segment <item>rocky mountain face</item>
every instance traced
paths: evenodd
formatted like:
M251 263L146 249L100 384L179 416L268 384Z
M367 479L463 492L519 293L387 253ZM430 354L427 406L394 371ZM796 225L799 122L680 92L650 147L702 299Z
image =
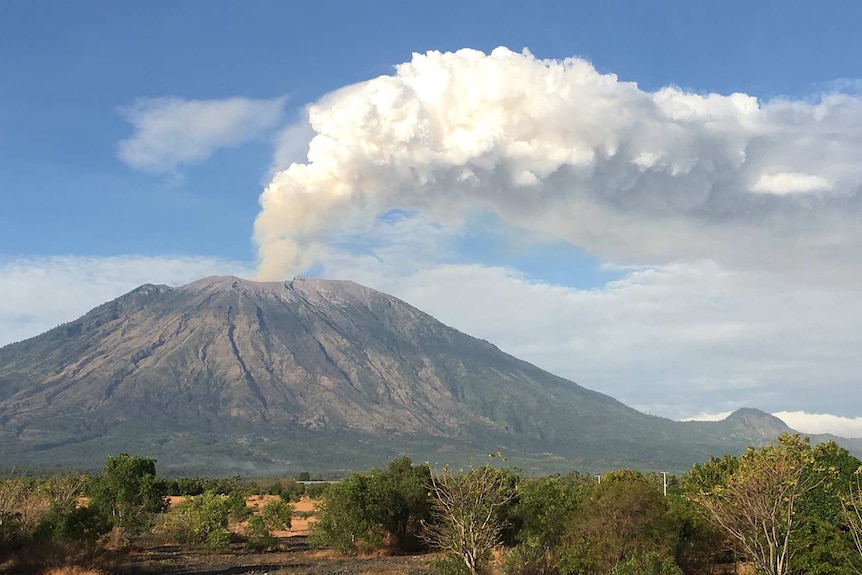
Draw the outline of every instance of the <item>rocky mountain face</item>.
M642 414L612 399L552 375L504 353L492 345L448 327L398 299L353 283L299 278L283 283L259 283L232 277L211 277L178 288L146 285L38 337L0 349L0 456L14 464L98 466L105 455L127 450L154 456L176 470L254 471L378 466L404 451L418 459L446 461L502 449L533 469L626 467L682 469L710 455L739 450L749 443L774 437L751 412L717 424L686 425Z

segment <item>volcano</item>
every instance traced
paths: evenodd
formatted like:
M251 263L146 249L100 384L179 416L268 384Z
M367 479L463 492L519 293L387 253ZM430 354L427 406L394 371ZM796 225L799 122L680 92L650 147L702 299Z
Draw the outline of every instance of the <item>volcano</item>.
M145 285L72 321L34 338L0 349L0 457L16 465L97 467L106 455L127 451L152 456L175 472L278 472L295 470L364 468L405 453L421 461L458 462L501 450L522 467L539 470L633 468L680 471L710 455L735 452L789 430L782 422L754 409L718 423L681 423L640 413L605 395L591 391L502 352L492 344L452 329L399 299L351 282L298 278L284 282L255 282L234 277L209 277L181 287Z

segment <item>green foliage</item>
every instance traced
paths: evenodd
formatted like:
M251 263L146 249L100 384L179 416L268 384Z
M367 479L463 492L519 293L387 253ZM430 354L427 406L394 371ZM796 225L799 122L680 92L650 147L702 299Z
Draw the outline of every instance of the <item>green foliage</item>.
M210 493L217 493L221 495L225 495L229 511L230 518L236 522L241 522L246 520L252 516L253 510L247 506L245 494L236 490L228 492L226 495L218 491L214 490Z
M134 534L142 532L152 524L153 514L166 510L166 486L156 478L155 460L150 458L121 454L115 457L108 457L102 474L90 482L89 489L92 507L101 513L109 524L119 528L125 533Z
M285 530L290 528L293 511L293 507L284 500L275 500L269 502L263 506L260 516L263 521L266 528L270 530Z
M508 575L559 575L558 560L554 549L547 547L541 547L522 543L515 547L507 554L504 566L504 572Z
M679 535L670 519L667 500L663 495L661 487L634 471L622 470L605 475L600 483L595 483L582 503L572 526L559 550L560 555L559 564L563 572L609 573L616 564L639 553L655 553L658 557L672 561L677 544Z
M862 572L862 557L852 551L852 537L848 537L849 528L844 516L842 504L850 495L851 481L861 462L845 449L830 441L815 446L811 451L813 458L812 464L808 467L802 481L817 487L804 493L795 510L799 518L799 529L794 532L790 543L794 550L790 566L791 572L813 575L825 575L829 573L840 575Z
M266 521L262 516L254 515L248 519L248 537L245 545L246 549L254 551L273 551L279 549L278 541L272 534L268 526Z
M802 527L794 534L793 543L795 549L790 568L791 573L803 573L807 575L851 575L862 573L862 563L859 556L853 549L847 538L847 535L840 526L811 516L805 518Z
M343 553L348 554L379 549L388 542L396 549L407 549L414 545L423 521L427 521L430 516L430 509L427 497L427 485L431 474L426 465L414 466L408 457L393 460L385 470L373 470L369 473L352 475L333 484L322 494L317 523L313 525L310 535L311 541L315 544L331 547Z
M574 474L565 477L553 476L536 479L523 480L518 487L518 496L513 506L510 520L518 526L517 541L523 545L539 548L552 548L558 546L570 526L588 490L582 478Z
M654 551L642 552L644 551L636 551L624 560L616 565L611 572L611 575L683 575L683 571L672 560L662 556Z
M92 507L78 507L66 508L53 504L49 511L41 520L36 530L36 537L44 539L64 539L91 546L95 545L98 539L110 530L111 526L106 520L105 516Z
M680 495L668 495L668 519L676 535L677 543L674 553L676 563L686 573L709 573L718 556L724 548L724 539L719 530L707 521L694 504Z
M454 554L446 553L434 558L431 564L431 571L433 575L471 575L470 570L464 562L462 558Z
M274 482L266 488L265 492L272 495L276 495L289 502L293 501L297 501L305 494L306 490L305 485L289 478L279 480Z
M309 498L314 499L321 499L323 495L329 488L332 485L328 483L316 483L318 484L305 485L305 493Z
M228 496L208 491L198 496L184 500L167 516L166 529L170 536L180 543L196 545L211 549L226 548L230 541L230 535L227 527L231 508Z
M854 467L860 463L845 450L830 441L812 448L807 439L784 434L773 443L758 449L750 448L738 458L711 459L705 465L696 465L685 478L686 496L701 507L706 517L722 530L741 552L763 572L772 575L801 572L810 573L842 573L859 561L847 552L849 545L848 528L841 504L847 497Z

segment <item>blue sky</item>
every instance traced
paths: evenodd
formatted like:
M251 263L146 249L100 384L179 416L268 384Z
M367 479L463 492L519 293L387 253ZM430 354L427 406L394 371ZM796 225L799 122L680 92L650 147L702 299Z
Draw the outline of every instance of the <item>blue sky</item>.
M345 200L288 222L275 213L273 237L289 236L309 258L275 266L284 277L300 271L354 280L394 293L464 331L489 339L514 354L652 413L674 417L721 412L748 405L773 411L862 417L862 405L845 400L858 381L856 319L862 317L852 285L860 277L856 261L859 176L849 164L857 147L861 4L850 2L541 2L168 2L19 2L5 2L0 27L0 344L29 337L145 282L182 283L210 273L252 274L261 253L252 238L262 190L292 160L303 164L309 140L323 129L308 127L306 106L346 86L394 74L396 64L419 70L411 54L508 47L525 75L548 72L541 61L578 57L593 67L577 73L597 86L615 74L610 102L631 103L632 126L593 134L599 159L638 146L639 181L627 196L612 187L635 177L597 159L590 176L577 171L594 160L566 160L544 175L538 151L522 172L540 180L544 200L525 199L531 183L493 188L498 171L481 172L487 160L508 169L522 161L498 132L500 157L465 160L477 182L458 192L458 173L436 171L411 155L383 166L365 156L339 159L340 166L357 167L357 194L374 205ZM438 179L455 178L447 188L405 193L398 166L409 166ZM672 119L674 131L648 129L670 116L652 116L668 85L673 106L691 106L698 119ZM611 124L615 117L590 116L591 99L548 113ZM339 92L320 104L322 123L340 106L356 111L356 95ZM343 146L369 141L336 126L328 135ZM529 80L494 68L504 90ZM452 57L428 64L455 71L469 60ZM473 97L469 86L447 95L456 102ZM729 99L733 92L755 97L755 104ZM581 195L564 195L569 177ZM825 415L803 419L807 423L834 422ZM747 157L733 165L731 148ZM393 118L375 108L384 124Z

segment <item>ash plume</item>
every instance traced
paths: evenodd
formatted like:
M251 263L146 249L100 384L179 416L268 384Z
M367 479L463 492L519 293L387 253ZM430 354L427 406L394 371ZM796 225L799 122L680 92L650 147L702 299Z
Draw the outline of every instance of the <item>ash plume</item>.
M263 192L254 231L261 280L281 279L310 267L335 232L363 226L392 209L415 211L447 228L458 229L475 213L489 212L527 237L569 241L604 259L623 264L646 264L708 258L733 267L763 267L791 270L803 263L833 269L848 266L859 275L858 251L862 237L855 214L859 213L862 166L856 159L862 140L862 100L845 94L826 94L811 102L777 98L764 102L745 94L699 94L668 86L652 93L597 70L584 59L546 60L500 47L489 54L473 50L416 54L389 74L330 93L306 109L312 135L305 160L276 173Z

